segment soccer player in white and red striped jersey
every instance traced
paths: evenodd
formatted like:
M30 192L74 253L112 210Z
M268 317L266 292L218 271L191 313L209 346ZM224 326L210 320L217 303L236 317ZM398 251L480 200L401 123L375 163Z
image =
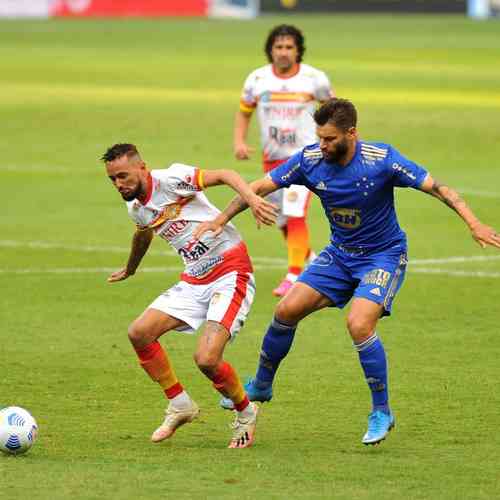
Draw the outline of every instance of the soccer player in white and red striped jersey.
M236 172L229 170L203 170L177 162L166 169L149 171L134 144L116 144L108 149L102 157L110 180L126 202L129 214L137 226L127 264L124 268L111 274L107 281L112 283L126 279L135 273L155 234L170 244L183 259L185 267L179 282L156 298L150 305L129 327L129 337L143 368L152 379L160 385L169 401L164 422L152 435L152 442L159 442L172 436L178 427L193 420L198 416L199 408L178 380L167 353L157 340L165 333L174 330L191 333L205 324L194 358L199 369L208 377L219 392L233 401L237 412L232 439L228 448L246 448L253 443L258 408L254 403L250 403L235 369L223 358L224 348L231 338L235 337L245 321L254 297L255 286L251 262L244 243L233 225L226 226L223 232L216 236L208 234L198 240L193 238L193 232L202 222L211 220L220 213L208 200L201 190L207 187L226 184L240 194L251 207L258 224L271 224L274 216L273 206L255 194Z
M272 29L266 41L265 50L269 64L253 71L245 81L240 101L240 108L236 115L234 130L234 151L236 158L242 160L249 159L253 149L245 143L252 115L256 111L260 127L261 142L263 150L263 168L266 173L277 167L302 148L317 141L313 116L317 103L322 103L333 97L333 92L328 78L324 72L302 62L305 49L303 36L300 30L290 25L279 25ZM269 195L269 200L279 208L277 224L284 234L288 249L288 273L272 293L277 296L284 296L313 255L306 218L311 194L305 186L292 185Z

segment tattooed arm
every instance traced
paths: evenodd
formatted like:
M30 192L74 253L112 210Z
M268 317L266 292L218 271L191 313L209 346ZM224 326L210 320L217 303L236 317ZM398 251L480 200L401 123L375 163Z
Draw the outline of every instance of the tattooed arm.
M491 227L485 225L479 220L465 202L455 190L445 184L433 179L431 175L428 175L420 187L421 190L435 197L450 207L463 219L470 229L473 238L477 241L480 246L484 248L488 245L494 246L500 249L500 235Z
M248 204L243 200L241 196L236 196L229 204L213 221L201 223L193 233L194 239L199 239L205 232L210 231L214 233L214 236L218 235L222 230L224 225L226 225L234 216L248 208ZM249 184L254 193L262 197L280 188L267 176ZM266 216L268 220L263 222L267 225L272 225L275 221L276 217L275 213L268 212Z

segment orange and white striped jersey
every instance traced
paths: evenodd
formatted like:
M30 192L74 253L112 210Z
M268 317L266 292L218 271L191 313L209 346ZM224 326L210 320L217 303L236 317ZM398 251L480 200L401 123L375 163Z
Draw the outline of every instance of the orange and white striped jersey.
M214 237L212 232L205 233L200 240L193 239L192 232L203 222L212 220L221 212L211 204L203 192L203 171L192 166L176 163L166 169L152 170L148 178L148 192L143 204L137 199L127 202L128 213L139 229L153 229L156 234L170 244L183 259L185 269L181 277L185 281L197 284L208 283L221 276L236 269L251 272L251 264L244 244L238 232L232 224L227 224L219 235Z
M315 131L315 124L312 116L316 108L316 103L325 101L334 96L329 79L324 72L306 64L301 63L298 67L298 71L292 76L285 79L275 74L272 63L260 68L251 73L245 81L240 101L240 111L250 113L256 109L260 126L262 147L265 161L269 161L286 159L305 146L317 142Z

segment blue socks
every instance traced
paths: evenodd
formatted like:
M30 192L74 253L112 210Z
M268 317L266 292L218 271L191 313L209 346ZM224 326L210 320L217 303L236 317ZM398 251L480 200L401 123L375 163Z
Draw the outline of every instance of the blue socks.
M361 365L371 392L372 397L373 411L379 410L389 414L390 412L388 401L387 372L387 363L383 345L376 333L363 342L359 344L353 344L358 352Z
M297 325L288 325L281 322L278 319L274 318L266 333L263 340L258 369L255 379L255 383L256 387L263 389L271 386L280 363L287 355L291 347L294 337Z

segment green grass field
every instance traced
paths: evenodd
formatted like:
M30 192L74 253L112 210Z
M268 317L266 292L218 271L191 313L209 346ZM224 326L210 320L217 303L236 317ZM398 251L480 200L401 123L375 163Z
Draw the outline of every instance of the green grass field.
M393 318L382 321L379 330L389 355L392 404L398 427L380 447L366 449L360 443L369 409L369 395L344 325L346 311L325 310L303 322L291 353L280 369L273 402L262 407L255 448L227 451L232 416L218 408L218 396L191 361L197 338L173 334L164 339L180 379L202 407L202 419L180 430L172 441L152 446L148 436L161 420L165 403L159 390L140 370L126 335L128 323L155 297L177 280L180 261L156 241L143 263L144 272L125 282L108 286L105 277L125 263L133 227L98 158L114 142L135 142L152 168L179 161L207 168L238 167L248 180L260 175L259 157L242 164L232 160L232 122L243 80L249 71L264 63L262 45L269 28L284 19L275 17L251 22L194 20L132 21L0 22L0 176L5 208L0 212L1 362L0 404L26 406L38 420L41 436L31 452L19 458L0 456L0 499L315 498L362 499L491 499L499 496L500 426L499 355L500 251L482 250L472 241L464 224L453 212L420 192L399 190L397 199L400 222L409 235L411 261L406 282L395 303ZM327 71L339 96L349 97L358 106L362 138L390 142L442 180L459 189L482 220L500 229L500 22L472 22L461 17L307 16L291 19L306 33L306 61ZM276 304L270 292L284 272L284 245L275 229L256 230L248 213L234 220L246 239L256 265L257 297L245 328L226 354L243 376L254 373L262 336ZM310 221L316 250L326 244L329 234L318 202L313 204ZM214 188L208 195L221 207L233 196L228 188ZM257 147L256 127L250 141Z

